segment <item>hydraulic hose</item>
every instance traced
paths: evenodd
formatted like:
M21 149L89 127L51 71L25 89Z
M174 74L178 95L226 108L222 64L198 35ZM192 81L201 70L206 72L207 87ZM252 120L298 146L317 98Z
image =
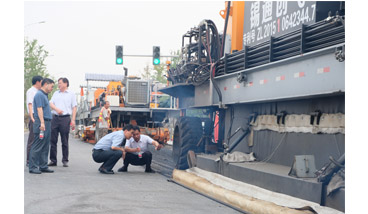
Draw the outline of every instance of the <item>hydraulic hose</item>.
M221 52L221 57L224 56L224 45L226 34L228 21L230 10L231 1L228 1L226 16L224 30L222 39Z
M219 108L223 108L222 103L222 94L217 84L214 79L215 73L215 67L214 65L216 64L211 64L211 70L210 79L219 97Z
M217 51L215 52L217 56L215 61L218 61L220 59L221 55L221 54L218 50L219 46L220 48L220 43L218 31L214 22L210 20L206 21L209 23L209 28L211 28L213 36L216 37L215 40L216 44L215 42L216 47L213 49Z
M210 80L214 87L219 97L219 108L223 108L222 103L222 94L217 84L214 79L215 73L215 64L219 62L219 59L220 53L217 54L218 58L217 58L215 63L212 62L211 55L209 48L209 35L208 30L209 32L208 28L206 33L207 41L207 52L210 56L211 61L210 74ZM210 27L213 33L217 38L217 48L219 44L219 41L218 32L214 23L210 20L205 20L205 21L208 26L209 29Z

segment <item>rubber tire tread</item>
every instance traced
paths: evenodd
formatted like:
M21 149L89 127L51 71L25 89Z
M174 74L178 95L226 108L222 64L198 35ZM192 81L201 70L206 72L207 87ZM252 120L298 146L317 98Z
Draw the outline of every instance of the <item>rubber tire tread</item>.
M203 132L202 129L201 120L200 118L192 117L181 117L177 122L176 126L174 127L179 129L180 141L181 142L176 142L174 138L174 146L178 147L179 145L180 149L179 156L178 160L176 164L176 168L179 169L183 170L188 168L189 166L187 160L187 154L189 150L192 150L197 153L199 152L203 152L203 149L201 147L197 147L198 142L201 138Z

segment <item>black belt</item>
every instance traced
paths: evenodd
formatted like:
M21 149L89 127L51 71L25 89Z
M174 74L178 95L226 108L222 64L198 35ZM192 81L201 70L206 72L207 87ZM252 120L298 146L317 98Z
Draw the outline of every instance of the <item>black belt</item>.
M94 152L95 151L103 151L103 149L93 149L92 151Z
M59 117L70 117L70 115L55 115L55 114L52 116Z
M44 118L44 121L51 121L51 119Z

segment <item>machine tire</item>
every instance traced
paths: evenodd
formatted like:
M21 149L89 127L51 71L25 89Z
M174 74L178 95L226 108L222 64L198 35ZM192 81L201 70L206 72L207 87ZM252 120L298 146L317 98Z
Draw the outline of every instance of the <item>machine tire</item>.
M203 133L202 128L201 119L194 117L182 117L178 119L178 120L175 126L174 132L173 149L173 159L176 164L175 168L183 170L189 167L187 159L187 154L189 150L191 150L196 153L204 152L204 146L196 147Z

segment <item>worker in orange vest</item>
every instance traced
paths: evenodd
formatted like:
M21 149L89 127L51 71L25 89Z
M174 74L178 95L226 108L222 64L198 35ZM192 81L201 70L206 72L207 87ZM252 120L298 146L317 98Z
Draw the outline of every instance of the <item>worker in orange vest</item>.
M111 109L109 108L110 104L109 101L105 101L104 104L104 105L101 109L99 116L99 121L98 119L99 124L99 128L98 133L99 139L100 139L107 134L108 134L108 129L110 126L110 119Z

